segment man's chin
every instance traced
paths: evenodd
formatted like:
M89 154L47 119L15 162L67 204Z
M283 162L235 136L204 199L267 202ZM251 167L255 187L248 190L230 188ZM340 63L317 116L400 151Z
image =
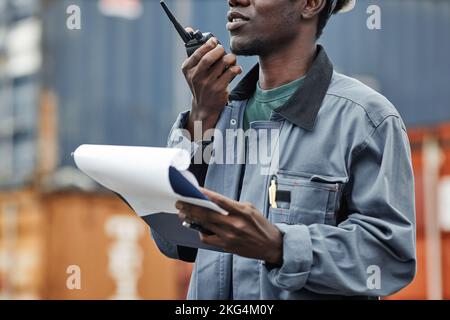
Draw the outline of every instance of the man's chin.
M232 36L230 40L230 48L232 53L236 55L243 56L258 56L262 52L263 44L260 40L256 39L255 39L251 41L244 41L244 39L239 39L239 37L237 36Z

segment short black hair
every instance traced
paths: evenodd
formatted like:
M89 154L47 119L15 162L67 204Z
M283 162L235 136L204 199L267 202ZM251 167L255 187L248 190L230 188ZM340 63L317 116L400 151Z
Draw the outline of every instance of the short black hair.
M332 4L332 1L326 0L326 4L323 9L319 14L319 18L316 36L316 39L319 39L322 34L325 27L330 17L329 13L331 4ZM332 13L333 14L335 14L341 10L350 0L337 0L337 3Z

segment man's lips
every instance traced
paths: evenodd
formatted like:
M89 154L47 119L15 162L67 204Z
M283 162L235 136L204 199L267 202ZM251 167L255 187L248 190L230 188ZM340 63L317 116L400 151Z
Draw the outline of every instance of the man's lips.
M247 21L243 20L240 21L230 22L229 21L226 25L226 27L228 31L232 31L237 29L241 27L247 23Z
M250 19L244 15L240 13L235 11L230 11L232 12L229 12L227 17L229 22L228 22L226 26L228 31L232 31L237 29L244 25Z

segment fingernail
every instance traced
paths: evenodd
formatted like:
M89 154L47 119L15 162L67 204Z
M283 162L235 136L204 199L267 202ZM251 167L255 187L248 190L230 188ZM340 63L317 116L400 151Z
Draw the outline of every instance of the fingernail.
M210 40L212 44L217 45L217 39L214 37L213 36Z

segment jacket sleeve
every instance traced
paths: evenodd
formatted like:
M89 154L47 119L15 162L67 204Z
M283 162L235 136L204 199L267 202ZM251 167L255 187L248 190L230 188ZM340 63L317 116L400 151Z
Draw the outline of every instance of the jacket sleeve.
M179 148L186 149L191 155L192 159L198 150L198 145L192 143L190 138L186 137L186 133L184 130L189 113L188 111L180 114L177 119L171 130L167 144L168 147ZM194 262L196 258L197 249L182 246L178 246L171 243L164 239L164 237L151 228L151 235L160 251L169 258L177 259L188 262ZM207 168L206 164L191 164L189 169L196 177L200 185L203 185L205 179Z
M347 204L347 219L336 226L316 224L308 226L298 225L277 224L283 235L283 263L281 267L272 268L267 265L269 279L273 285L291 291L295 291L303 288L319 294L386 296L398 291L412 281L416 272L414 185L409 142L401 120L396 116L390 116L376 126L357 151L352 151L347 164L350 180L345 189L344 199Z

